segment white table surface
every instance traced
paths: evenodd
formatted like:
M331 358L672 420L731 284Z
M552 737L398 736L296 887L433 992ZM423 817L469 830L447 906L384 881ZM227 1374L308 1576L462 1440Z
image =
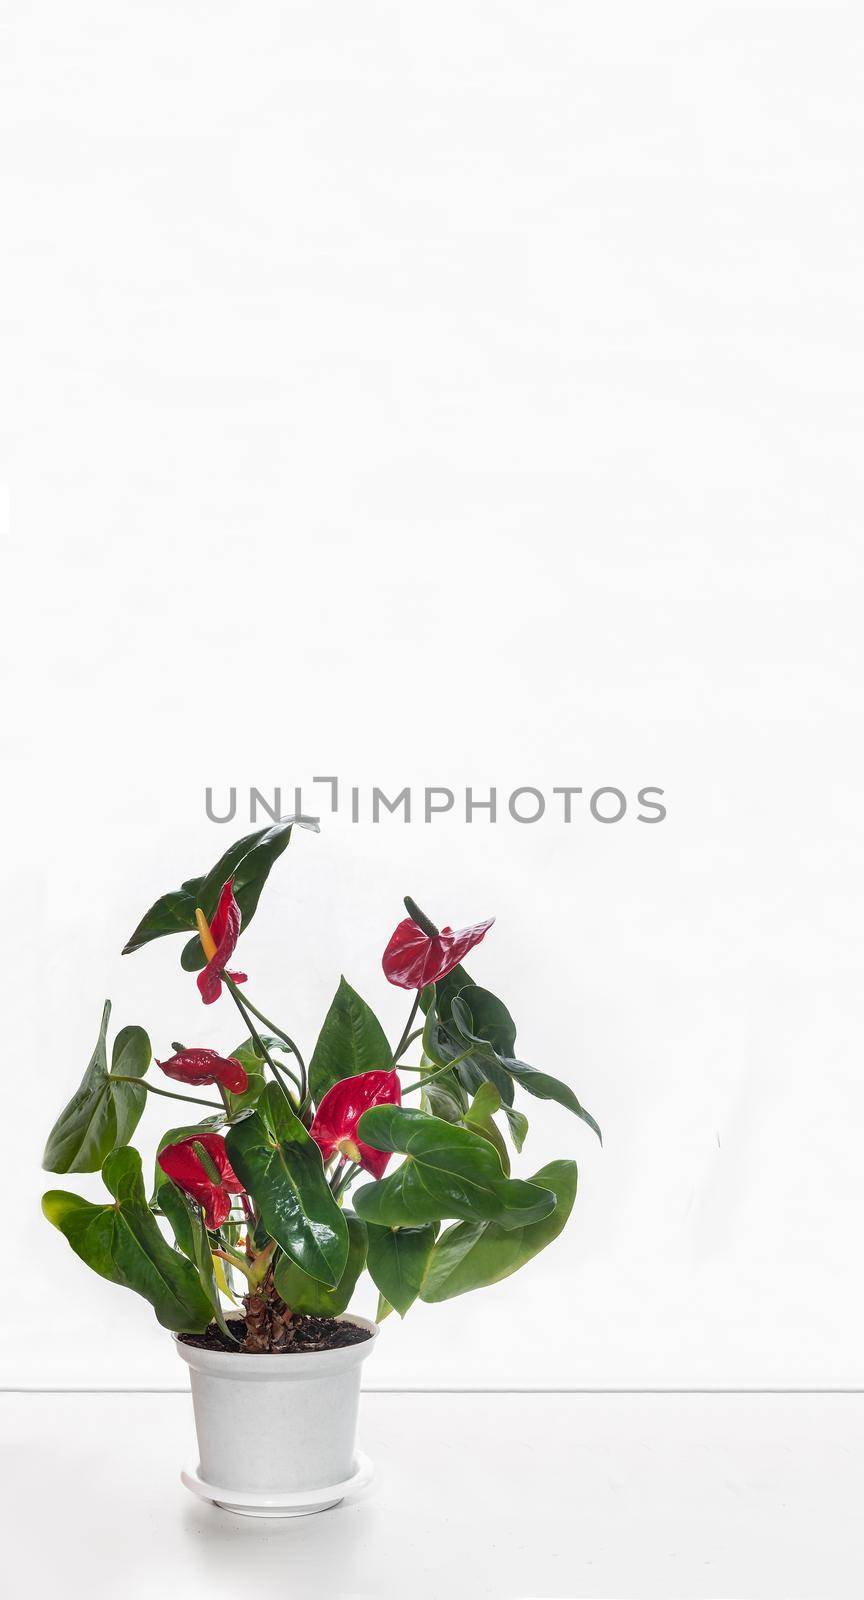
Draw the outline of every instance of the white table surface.
M573 1597L730 1597L834 1600L864 1594L861 1524L864 1453L864 1395L365 1394L359 1444L375 1459L378 1478L360 1501L311 1518L263 1523L231 1516L194 1500L179 1484L179 1466L193 1454L190 1401L181 1394L2 1394L2 1572L9 1597L115 1600L211 1600L255 1594L291 1599L494 1596L498 1600Z

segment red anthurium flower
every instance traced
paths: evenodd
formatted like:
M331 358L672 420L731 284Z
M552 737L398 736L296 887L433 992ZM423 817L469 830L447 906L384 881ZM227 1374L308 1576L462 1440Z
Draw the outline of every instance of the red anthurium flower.
M442 978L460 963L469 951L482 940L495 919L490 919L468 928L456 931L446 926L435 936L428 935L410 918L406 918L397 927L384 953L382 964L385 975L392 984L408 989L419 989Z
M208 1048L182 1049L166 1061L157 1060L157 1064L166 1075L176 1080L189 1084L218 1084L236 1094L243 1093L248 1087L248 1075L239 1061L232 1057L227 1058Z
M223 1138L219 1134L203 1132L197 1135L180 1141L163 1149L156 1158L163 1172L204 1208L204 1224L211 1229L219 1228L228 1217L231 1206L230 1195L243 1192L243 1186L236 1177L228 1159ZM196 1146L203 1150L205 1161Z
M232 876L223 886L212 922L208 923L203 911L197 908L195 914L202 946L207 957L207 965L198 976L197 982L204 1004L211 1004L220 996L222 988L221 975L236 946L240 931L242 918L240 909L234 897ZM246 982L246 974L229 971L228 975L237 983Z
M396 1071L373 1070L341 1080L329 1089L319 1104L310 1132L326 1160L334 1151L359 1164L376 1179L381 1179L390 1159L391 1152L377 1150L363 1143L356 1135L357 1124L362 1114L376 1104L401 1104L401 1085Z

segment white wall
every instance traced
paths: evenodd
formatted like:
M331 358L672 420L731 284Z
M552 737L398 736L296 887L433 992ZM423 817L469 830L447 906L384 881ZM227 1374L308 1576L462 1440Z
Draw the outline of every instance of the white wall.
M860 36L855 6L807 4L291 4L126 7L38 2L13 7L0 90L4 256L0 311L8 610L4 621L3 1126L5 1295L4 1382L179 1382L172 1353L145 1305L90 1276L38 1214L43 1137L89 1056L105 994L163 1050L170 1038L236 1044L227 1002L205 1015L170 943L121 959L121 944L154 894L209 864L232 833L205 821L203 787L292 785L324 771L363 785L662 785L670 811L663 826L443 821L427 827L327 819L320 838L296 837L242 946L255 989L310 1046L341 970L398 1030L403 1003L377 967L406 890L454 925L495 912L499 920L471 969L512 1002L526 1058L570 1079L606 1130L604 1151L565 1113L533 1102L525 1172L554 1154L577 1154L582 1184L574 1224L556 1247L508 1285L388 1324L378 1382L678 1384L860 1383L861 875L861 461L862 282ZM162 1119L150 1106L140 1136L151 1153Z

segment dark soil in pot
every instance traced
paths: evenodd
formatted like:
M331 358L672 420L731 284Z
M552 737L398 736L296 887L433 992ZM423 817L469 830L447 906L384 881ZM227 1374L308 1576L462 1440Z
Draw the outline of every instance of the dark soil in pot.
M290 1340L275 1354L305 1353L342 1348L363 1342L372 1336L369 1330L349 1321L339 1321L334 1318L296 1314L290 1318ZM214 1323L202 1334L179 1333L178 1339L185 1344L207 1350L241 1355L245 1353L240 1344L228 1339ZM238 1340L242 1341L246 1335L246 1322L244 1318L232 1318L230 1324L236 1331Z

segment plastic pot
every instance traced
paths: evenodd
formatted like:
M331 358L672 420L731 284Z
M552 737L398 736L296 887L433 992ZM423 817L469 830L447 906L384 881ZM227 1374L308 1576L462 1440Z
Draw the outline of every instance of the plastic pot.
M174 1339L177 1352L189 1367L199 1454L197 1470L184 1469L182 1481L196 1494L238 1514L265 1516L296 1515L330 1508L371 1478L371 1465L356 1452L357 1418L362 1364L372 1352L378 1332L376 1323L353 1313L339 1318L367 1329L371 1337L353 1345L326 1351L255 1355L207 1350Z

